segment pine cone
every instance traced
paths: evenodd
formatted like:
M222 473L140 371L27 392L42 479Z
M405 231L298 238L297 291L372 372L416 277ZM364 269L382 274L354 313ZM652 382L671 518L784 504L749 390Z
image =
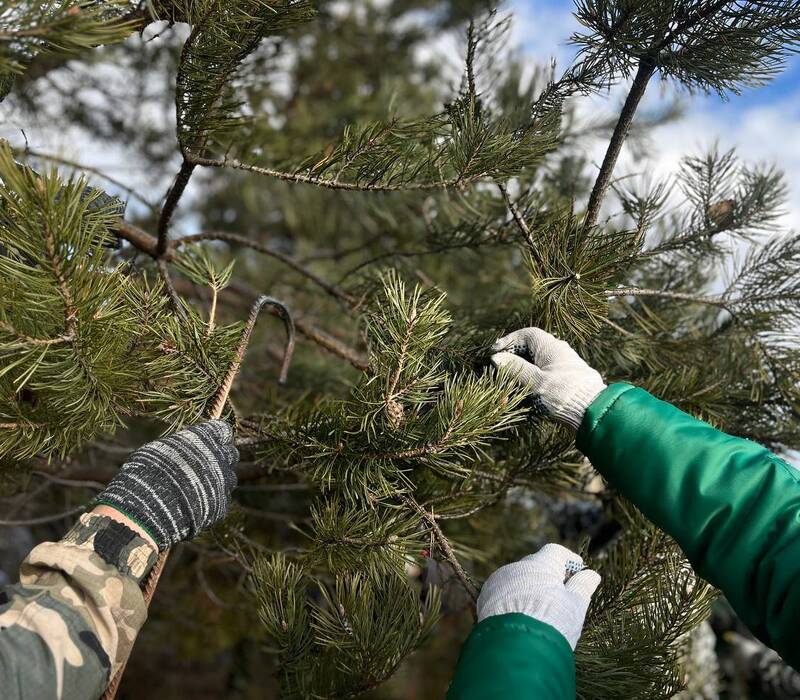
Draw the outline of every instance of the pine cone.
M719 230L723 230L731 227L734 222L735 199L726 199L710 204L706 211L706 215L710 222Z
M386 403L386 412L390 425L393 429L397 429L403 423L405 415L404 407L398 402L394 400L391 400Z

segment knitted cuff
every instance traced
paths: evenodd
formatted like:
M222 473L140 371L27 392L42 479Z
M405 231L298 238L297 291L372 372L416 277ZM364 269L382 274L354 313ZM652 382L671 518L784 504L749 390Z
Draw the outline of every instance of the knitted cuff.
M598 380L578 386L571 394L568 400L563 404L556 406L553 412L553 416L559 420L568 424L577 431L580 426L586 411L589 406L597 397L607 387L605 383L598 379Z
M156 560L158 553L147 541L123 524L109 517L91 513L87 513L80 516L79 520L61 541L92 549L104 560L117 568L121 574L133 577L140 584L149 572Z

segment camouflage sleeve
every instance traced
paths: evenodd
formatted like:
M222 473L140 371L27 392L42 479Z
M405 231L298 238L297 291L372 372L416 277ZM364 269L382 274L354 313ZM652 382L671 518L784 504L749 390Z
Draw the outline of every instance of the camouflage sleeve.
M131 647L147 613L140 584L155 562L158 553L151 545L122 524L103 516L85 513L61 541L40 544L32 550L21 566L20 583L0 589L0 685L3 700L94 700L99 697Z

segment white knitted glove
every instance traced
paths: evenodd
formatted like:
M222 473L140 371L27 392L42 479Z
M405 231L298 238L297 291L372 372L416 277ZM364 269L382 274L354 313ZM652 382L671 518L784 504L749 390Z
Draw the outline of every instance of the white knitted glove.
M563 635L574 650L580 637L586 613L592 596L602 579L595 571L585 568L581 557L559 544L547 544L534 554L498 569L484 583L477 602L477 617L479 622L488 617L510 613L522 613L550 625Z
M517 381L534 395L539 397L544 407L551 416L578 429L587 408L606 387L600 374L579 357L567 343L538 328L531 327L516 331L498 340L492 347L492 363L499 368L507 368L517 376Z

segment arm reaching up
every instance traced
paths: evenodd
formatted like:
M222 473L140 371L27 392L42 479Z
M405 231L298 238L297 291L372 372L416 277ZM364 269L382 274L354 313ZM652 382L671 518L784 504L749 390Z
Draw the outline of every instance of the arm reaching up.
M730 436L629 384L616 384L606 387L599 375L566 344L540 329L528 328L506 336L494 346L493 364L517 371L519 382L537 396L551 415L577 429L576 444L609 483L680 544L698 574L723 591L732 606L757 637L775 649L790 664L800 669L800 536L800 474L767 449L747 440Z

